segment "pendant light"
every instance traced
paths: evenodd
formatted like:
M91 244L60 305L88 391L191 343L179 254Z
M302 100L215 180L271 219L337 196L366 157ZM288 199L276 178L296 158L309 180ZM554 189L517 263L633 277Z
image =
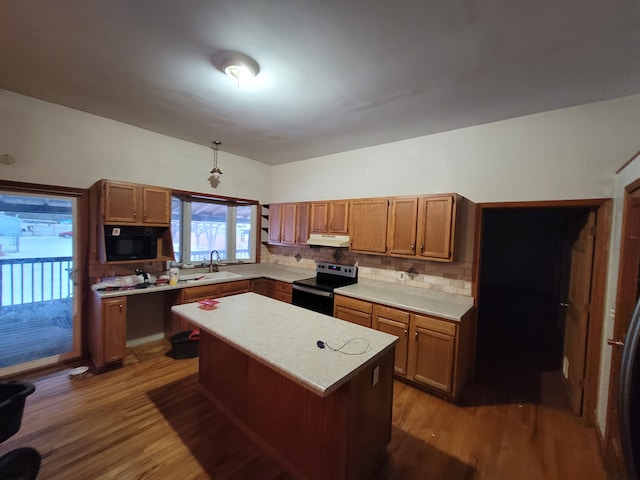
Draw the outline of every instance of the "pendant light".
M211 173L214 178L215 178L218 182L221 175L222 175L222 171L218 168L218 150L221 143L220 141L213 141L213 147L211 147L214 151L214 155L213 168L210 173Z

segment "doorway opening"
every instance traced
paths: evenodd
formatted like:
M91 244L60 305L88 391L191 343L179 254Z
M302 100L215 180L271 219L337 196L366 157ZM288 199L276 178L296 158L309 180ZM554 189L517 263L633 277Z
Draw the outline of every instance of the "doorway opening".
M17 184L11 184L0 190L0 375L11 375L80 357L82 333L78 274L80 257L77 236L83 192L61 188L39 188Z
M572 272L572 252L594 208L584 207L535 207L531 208L493 208L483 209L478 284L478 323L476 357L476 383L492 392L493 401L509 403L531 403L570 409L570 399L566 392L568 369L567 348L572 349L571 342L567 345L567 314ZM585 337L578 355L584 373L587 342L585 325ZM589 283L592 268L589 263ZM570 329L570 335L575 338L575 332ZM590 295L590 285L586 287Z

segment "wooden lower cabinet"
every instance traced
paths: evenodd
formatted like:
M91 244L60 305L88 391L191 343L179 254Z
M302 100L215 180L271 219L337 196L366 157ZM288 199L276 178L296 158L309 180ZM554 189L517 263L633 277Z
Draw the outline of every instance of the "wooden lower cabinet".
M457 326L450 322L416 314L411 314L411 334L413 345L411 351L408 375L410 379L449 394L453 392L453 376L456 360L455 356L457 340Z
M292 303L292 284L286 282L273 280L274 279L261 278L257 279L251 280L251 291L253 292L288 303Z
M409 334L410 314L404 311L380 305L374 305L373 312L373 328L399 337L399 341L395 346L394 369L395 373L406 376L407 372L408 358L408 342Z
M285 282L279 281L275 281L274 288L275 292L274 293L274 299L285 302L291 304L292 302L292 284Z
M174 335L181 332L194 329L195 327L183 318L176 315L171 311L171 306L175 305L195 302L206 299L218 298L248 292L250 291L250 280L238 280L238 281L196 286L181 289L178 294L172 297L166 296L166 306L168 311L165 317L165 338L169 339Z
M275 298L275 281L271 279L263 278L251 279L250 291L271 298Z
M99 373L109 366L121 364L126 355L126 333L127 301L126 296L106 298L102 299L99 295L94 295L90 321L90 355L95 371Z
M394 361L394 371L396 376L426 390L443 395L454 400L458 398L471 377L473 366L473 332L472 327L475 316L475 310L471 310L459 321L453 321L377 304L373 304L373 328L399 337L399 341L396 345Z
M369 302L356 299L349 297L339 295L335 295L334 300L334 317L363 326L371 328L372 326L372 322L373 304Z

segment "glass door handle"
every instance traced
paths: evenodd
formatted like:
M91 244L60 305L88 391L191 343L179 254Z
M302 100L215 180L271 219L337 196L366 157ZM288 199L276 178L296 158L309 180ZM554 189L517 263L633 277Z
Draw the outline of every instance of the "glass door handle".
M74 285L77 286L78 284L78 268L66 268L65 270L69 273L69 278Z

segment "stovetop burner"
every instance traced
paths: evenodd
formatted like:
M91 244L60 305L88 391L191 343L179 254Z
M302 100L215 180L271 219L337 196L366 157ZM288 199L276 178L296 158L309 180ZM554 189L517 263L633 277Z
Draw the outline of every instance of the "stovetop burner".
M296 281L292 283L330 292L336 288L357 283L357 267L348 265L340 265L322 262L318 262L316 268L316 277L309 278Z

